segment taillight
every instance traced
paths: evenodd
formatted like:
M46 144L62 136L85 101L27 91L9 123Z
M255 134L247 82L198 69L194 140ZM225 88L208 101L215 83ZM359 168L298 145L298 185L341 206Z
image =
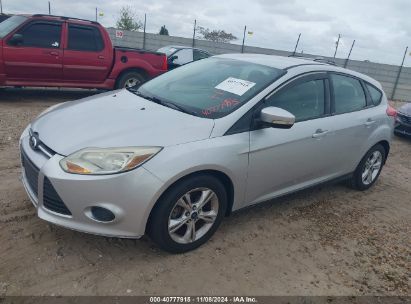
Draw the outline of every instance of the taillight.
M390 105L388 105L387 108L386 112L388 116L395 117L397 116L397 110L393 107Z
M163 61L162 70L168 70L167 56L163 56Z

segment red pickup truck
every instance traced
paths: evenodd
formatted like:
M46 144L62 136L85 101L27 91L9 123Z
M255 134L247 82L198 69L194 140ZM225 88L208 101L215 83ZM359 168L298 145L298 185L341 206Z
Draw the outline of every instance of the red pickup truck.
M0 23L0 86L30 86L91 88L110 89L128 87L136 85L167 71L167 59L165 54L130 48L113 47L108 33L99 23L85 20L66 17L45 15L15 15Z

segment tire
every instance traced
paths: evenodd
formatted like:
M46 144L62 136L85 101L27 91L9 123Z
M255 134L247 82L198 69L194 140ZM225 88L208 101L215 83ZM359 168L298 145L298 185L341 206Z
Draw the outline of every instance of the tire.
M369 189L377 180L385 163L386 156L386 152L383 146L379 144L377 144L370 149L365 155L357 167L352 177L349 182L350 186L354 189L362 191ZM368 170L368 174L366 174L366 170ZM373 164L373 159L375 161ZM375 168L378 167L378 169Z
M225 214L227 206L227 193L222 183L216 178L210 175L197 175L182 180L170 188L159 200L151 213L147 231L150 238L162 249L171 253L183 253L195 249L208 241L218 228ZM203 197L210 197L207 202L201 209L199 201ZM191 230L192 226L197 233L193 234ZM187 193L192 204L188 204ZM191 210L182 206L191 206ZM198 206L197 210L192 206Z
M130 71L123 73L117 80L116 85L116 89L120 89L128 87L139 86L144 83L146 79L140 72L136 71ZM133 85L131 84L136 83Z

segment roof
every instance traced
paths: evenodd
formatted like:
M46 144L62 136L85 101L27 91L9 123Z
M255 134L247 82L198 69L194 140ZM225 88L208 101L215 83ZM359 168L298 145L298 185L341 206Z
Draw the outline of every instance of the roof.
M98 22L90 20L77 18L64 16L60 16L44 14L33 14L35 15L31 15L31 17L39 17L43 19L56 20L68 21L67 20L78 22L85 23L99 24Z
M210 54L211 53L207 51L200 48L188 46L178 45L168 45L160 48L166 48L183 49L195 49L200 50L202 51Z
M290 68L294 66L305 65L327 65L320 62L315 62L311 60L303 59L295 57L288 57L272 55L258 54L252 54L247 53L243 54L228 54L218 55L214 57L225 58L240 60L268 66L279 69L286 69Z
M370 83L380 88L381 88L381 84L374 79L366 75L351 70L321 62L322 61L315 61L311 58L305 59L298 57L288 57L272 55L258 54L250 54L247 53L243 54L226 54L214 56L218 58L225 58L245 61L253 63L267 66L279 69L287 70L296 68L300 68L300 71L308 72L312 70L331 71L343 73L355 76L361 78Z

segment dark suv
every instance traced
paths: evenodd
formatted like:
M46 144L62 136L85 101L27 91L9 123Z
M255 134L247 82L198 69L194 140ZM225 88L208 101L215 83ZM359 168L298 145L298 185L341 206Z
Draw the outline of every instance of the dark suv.
M411 137L411 104L409 103L399 108L397 113L395 129L394 128L394 133L398 135L402 135L406 136Z

